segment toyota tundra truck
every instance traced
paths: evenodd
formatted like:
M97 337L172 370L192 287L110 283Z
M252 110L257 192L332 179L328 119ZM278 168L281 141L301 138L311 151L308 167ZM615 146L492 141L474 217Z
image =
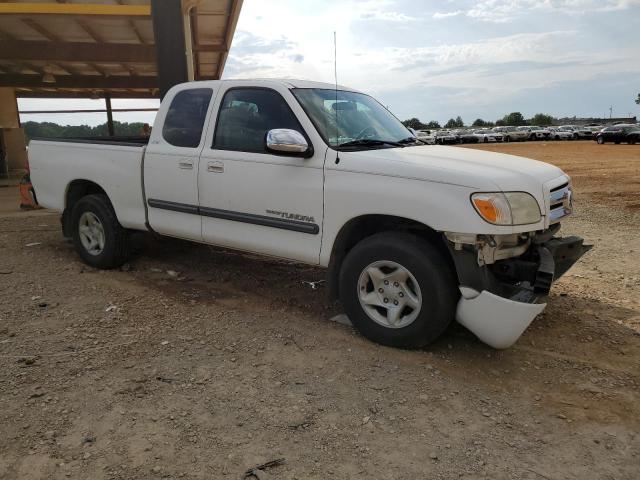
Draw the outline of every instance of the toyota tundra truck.
M80 258L94 268L117 268L128 259L131 232L142 231L325 267L330 297L339 299L352 324L367 338L388 346L416 349L436 340L455 318L491 347L504 348L512 345L544 307L552 283L562 275L589 249L578 236L558 237L561 221L573 212L571 179L556 166L528 159L485 151L421 143L401 122L371 96L350 88L314 82L291 80L223 80L186 83L173 87L163 99L149 138L33 139L29 147L31 178L40 205L61 212L62 234L72 239Z

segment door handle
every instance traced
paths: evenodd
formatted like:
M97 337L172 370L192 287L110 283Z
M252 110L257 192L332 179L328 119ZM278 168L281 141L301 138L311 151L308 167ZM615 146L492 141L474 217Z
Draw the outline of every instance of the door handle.
M208 172L217 173L223 173L224 171L224 164L221 162L208 162L207 166L207 170Z
M193 169L194 163L193 165L193 161L189 160L181 160L179 163L179 168L182 169Z

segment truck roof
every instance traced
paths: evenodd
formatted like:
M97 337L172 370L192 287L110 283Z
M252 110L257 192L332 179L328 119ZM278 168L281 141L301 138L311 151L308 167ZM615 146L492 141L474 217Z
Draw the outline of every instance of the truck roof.
M256 79L235 79L213 80L197 81L185 83L180 85L183 88L188 85L196 85L200 87L208 85L227 84L254 86L283 86L287 88L307 88L330 89L335 89L336 85L331 83L294 79L262 78ZM342 90L356 92L360 92L356 89L341 85L337 85L338 90Z

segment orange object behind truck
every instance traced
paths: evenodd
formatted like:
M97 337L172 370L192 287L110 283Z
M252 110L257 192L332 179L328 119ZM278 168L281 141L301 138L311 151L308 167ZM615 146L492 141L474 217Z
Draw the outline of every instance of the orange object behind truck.
M30 175L30 170L28 158L26 164L26 172L20 181L19 185L20 197L20 209L27 210L41 208L38 204L36 194L31 182Z

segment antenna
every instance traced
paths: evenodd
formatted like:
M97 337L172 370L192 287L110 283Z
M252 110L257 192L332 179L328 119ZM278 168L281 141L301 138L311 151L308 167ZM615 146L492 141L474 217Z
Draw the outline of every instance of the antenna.
M338 91L337 68L337 42L336 31L334 31L334 72L335 94L335 101L334 108L335 114L336 136L336 155L335 164L340 163L339 152L337 149L339 142L339 135L338 112Z

